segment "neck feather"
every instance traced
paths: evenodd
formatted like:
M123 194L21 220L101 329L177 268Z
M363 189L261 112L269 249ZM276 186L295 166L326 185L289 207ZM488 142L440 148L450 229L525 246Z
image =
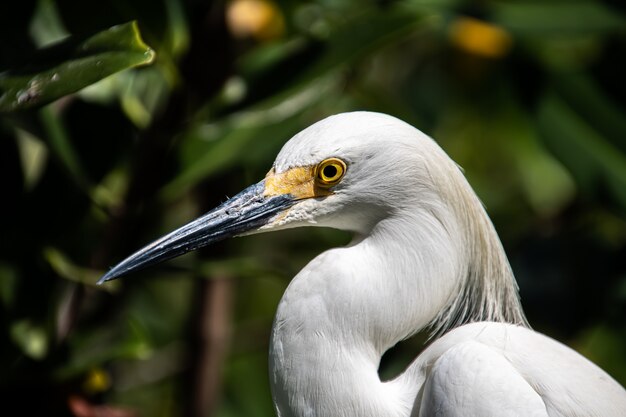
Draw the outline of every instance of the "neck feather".
M529 327L519 297L517 284L505 252L495 229L482 204L459 169L455 166L445 175L433 176L441 181L436 185L441 190L447 190L443 194L445 205L451 209L458 225L459 241L463 262L459 286L444 309L430 323L433 335L441 335L454 328L471 322L484 321L504 322ZM452 163L448 158L448 164L441 164L442 168Z

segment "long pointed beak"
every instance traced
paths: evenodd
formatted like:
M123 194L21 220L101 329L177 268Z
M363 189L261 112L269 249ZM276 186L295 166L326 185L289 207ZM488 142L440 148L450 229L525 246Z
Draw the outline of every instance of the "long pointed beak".
M284 194L268 197L264 196L264 180L251 186L206 214L146 246L121 262L100 278L97 284L101 284L132 272L167 260L227 238L240 235L250 231L255 230L266 224L276 215L294 205L298 201L289 194Z

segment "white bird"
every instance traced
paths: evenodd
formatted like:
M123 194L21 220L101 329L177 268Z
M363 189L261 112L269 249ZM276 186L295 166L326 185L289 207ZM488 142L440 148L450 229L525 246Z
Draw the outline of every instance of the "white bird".
M366 112L334 115L307 128L285 144L266 178L203 216L135 253L103 276L100 283L229 236L301 226L320 226L352 231L355 237L348 246L331 249L316 257L293 278L279 304L271 334L269 376L278 417L539 416L626 416L626 390L604 371L568 347L529 328L519 300L516 282L497 234L485 210L458 167L432 139L410 125L388 115ZM432 329L436 337L402 374L389 381L381 381L377 370L383 353L396 344L423 329Z

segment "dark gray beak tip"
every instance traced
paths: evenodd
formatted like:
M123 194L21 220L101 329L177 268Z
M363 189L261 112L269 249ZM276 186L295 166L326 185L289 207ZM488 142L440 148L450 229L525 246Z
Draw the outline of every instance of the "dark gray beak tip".
M115 280L113 279L117 278L117 275L113 273L113 270L111 270L101 277L96 283L96 285L101 285L108 281Z
M289 195L282 195L271 197L263 197L264 181L254 184L213 210L152 243L127 258L111 269L98 280L96 284L100 285L124 275L184 254L188 252L227 238L240 235L265 225L272 217L294 205L297 200Z

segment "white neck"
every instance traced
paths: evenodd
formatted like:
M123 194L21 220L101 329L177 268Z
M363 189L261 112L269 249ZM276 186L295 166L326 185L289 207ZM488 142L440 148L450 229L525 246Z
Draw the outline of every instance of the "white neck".
M460 187L448 187L450 201L424 198L420 201L440 201L435 205L421 207L418 200L406 205L412 210L398 210L376 224L366 237L347 247L330 250L317 257L294 278L280 302L272 332L270 352L270 376L273 394L279 417L372 416L409 416L419 385L405 383L406 377L383 383L378 376L379 361L387 349L418 331L430 326L439 334L467 322L483 320L502 321L526 324L517 296L517 288L505 255L493 226L467 183L463 182Z
M431 223L431 230L419 231L393 225L398 219L389 219L380 223L370 236L351 247L334 249L317 257L295 277L281 300L273 327L270 355L271 382L279 416L341 416L343 410L349 415L375 415L383 417L408 415L406 407L410 407L411 392L399 393L380 381L378 374L379 362L384 352L399 341L428 325L444 306L455 286L458 266L447 261L456 257L442 239L432 239L445 234L438 223ZM404 234L389 239L388 230L404 230ZM415 241L429 242L428 246L415 248ZM404 278L420 274L424 277L408 280ZM405 259L403 263L394 262L398 258ZM391 256L402 252L402 257Z

